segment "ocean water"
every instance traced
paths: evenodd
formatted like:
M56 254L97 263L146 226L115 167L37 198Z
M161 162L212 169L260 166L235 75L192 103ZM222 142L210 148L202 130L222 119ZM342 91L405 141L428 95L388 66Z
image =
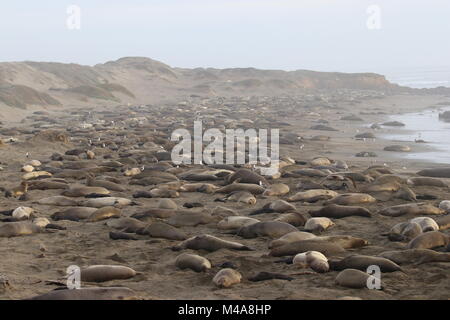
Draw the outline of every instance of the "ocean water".
M388 80L393 83L414 88L433 88L442 86L446 87L450 87L450 65L445 67L422 67L407 69L391 69L378 72L381 74L385 75Z

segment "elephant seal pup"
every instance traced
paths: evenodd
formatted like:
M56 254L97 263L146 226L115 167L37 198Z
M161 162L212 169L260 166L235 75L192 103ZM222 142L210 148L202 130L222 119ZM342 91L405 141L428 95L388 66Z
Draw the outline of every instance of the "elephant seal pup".
M274 221L278 221L287 223L292 225L296 227L300 226L304 226L307 220L307 218L302 214L298 212L295 212L291 213L283 214L276 218Z
M446 214L448 215L444 215L436 217L434 219L439 226L439 230L445 230L450 228L450 214Z
M15 209L14 209L11 216L12 216L13 219L18 220L28 220L33 213L34 211L32 208L28 207L19 207Z
M86 187L71 187L68 189L62 192L61 195L71 197L83 197L92 194L110 195L110 191L102 187L88 187L84 186Z
M264 186L268 186L270 185L268 181L262 176L258 174L257 173L247 169L240 169L235 172L227 176L225 180L226 183L231 184L237 181L240 183L246 183L260 185Z
M411 223L415 223L419 224L422 230L422 232L437 231L439 230L439 226L436 222L436 221L429 217L418 217L411 220L410 221Z
M286 194L290 192L290 189L288 185L280 183L276 183L278 184L272 184L269 188L264 191L263 196L281 196Z
M295 206L283 200L277 200L263 206L261 209L258 209L250 213L249 215L255 215L265 213L270 213L277 212L281 213L288 212L296 212L297 210Z
M407 184L414 186L430 186L441 187L445 188L448 187L447 183L437 178L425 177L413 177L408 179L407 180Z
M228 288L232 286L241 282L242 276L239 272L233 269L229 268L224 268L226 269L222 269L213 277L213 282L217 287L222 288Z
M393 194L393 198L402 199L408 201L417 201L417 196L413 190L406 186L401 186L399 190L395 193Z
M413 222L402 222L404 223L399 223L397 224L392 227L387 235L389 240L392 241L399 241L410 240L421 234L422 234L422 230L421 226L417 223Z
M98 209L91 214L87 220L89 222L95 222L107 219L113 218L117 218L121 216L121 210L115 207L109 206Z
M230 249L235 250L252 251L249 247L242 244L221 239L207 234L196 236L188 239L177 245L171 248L172 250L177 251L185 249L200 250L204 250L212 252L222 249Z
M439 247L443 247L448 245L450 241L449 236L441 232L437 231L430 231L432 232L427 232L420 235L416 237L409 242L407 246L408 249L431 249Z
M242 203L253 205L256 204L256 200L255 196L251 193L247 191L235 191L237 192L233 192L225 197L226 200Z
M297 254L293 259L293 264L301 266L302 268L309 267L316 272L320 273L324 273L329 271L329 267L328 260L322 253L315 251L308 251L306 252Z
M190 269L196 272L204 272L211 268L211 264L209 260L205 258L198 255L185 253L182 253L176 258L175 265L178 268L182 270L186 269Z
M39 199L36 203L43 205L64 206L78 206L79 202L79 201L63 196L53 196L45 198Z
M266 189L263 187L259 185L247 183L235 183L237 182L230 184L221 188L217 189L214 193L224 193L226 194L237 191L247 191L255 195L262 194Z
M447 213L447 214L450 213L450 201L446 200L442 201L441 201L439 205L439 208Z
M379 256L386 258L398 264L419 264L433 262L450 262L450 253L440 252L435 251L430 249L405 249L407 250L390 251L386 251L379 254Z
M63 189L67 189L68 185L66 182L55 181L51 180L35 180L37 181L32 181L28 182L29 186L29 190L44 190Z
M147 226L147 224L139 220L133 218L127 217L123 217L125 218L112 219L107 221L106 224L108 227L116 229L126 233L138 233L142 230Z
M340 286L345 287L356 289L367 288L367 284L370 277L371 277L368 273L355 269L345 269L338 274L335 280L335 283Z
M98 208L82 207L76 207L74 208L70 208L66 210L60 212L56 212L51 215L51 219L57 221L61 220L78 221L86 219L90 217L92 213L96 211L97 209Z
M245 226L244 226L238 230L237 235L247 239L255 238L261 236L267 236L273 239L275 239L280 237L291 232L298 231L298 229L288 223L276 221L267 221L263 222L259 222Z
M303 192L299 192L292 196L287 198L287 201L292 202L300 201L307 202L316 202L320 200L326 200L331 199L339 195L338 194L338 193L334 191L322 189L311 189L313 190L308 190Z
M7 237L5 238L27 235L43 232L43 228L31 222L27 221L22 221L18 222L10 222L0 225L0 238L3 237Z
M88 267L81 269L81 281L88 282L103 282L120 279L128 279L134 277L137 272L130 268L125 266L113 265L93 265Z
M158 204L158 208L165 209L170 209L175 210L179 207L178 206L173 200L166 198L162 198L164 199L159 200Z
M323 254L328 257L333 255L345 253L345 249L338 245L327 241L319 241L312 239L297 241L289 243L272 248L269 254L271 256L277 257L284 256L291 256L308 251L317 251Z
M362 207L352 206L345 206L334 204L330 204L318 210L312 211L309 212L312 217L319 217L338 218L336 219L352 216L371 217L371 212L367 209Z
M298 241L312 239L317 237L313 234L308 232L299 231L295 231L287 234L277 239L270 242L268 247L270 249L290 243Z
M375 198L368 194L360 193L349 193L345 194L341 194L332 199L326 202L328 203L325 204L334 204L347 206L348 205L352 205L366 203L374 203L377 201Z
M404 178L397 175L391 174L385 174L376 178L374 182L371 184L376 184L381 185L387 183L392 183L405 184L407 181L408 180Z
M424 203L413 203L411 204L406 204L393 206L382 209L378 211L378 213L385 216L396 217L408 214L409 215L437 215L445 213L443 210L428 204Z
M364 239L351 236L343 235L334 235L330 236L319 236L314 238L315 240L320 241L327 241L338 245L345 249L349 249L358 248L365 246L369 244L367 240Z
M355 269L363 271L366 271L370 265L376 265L380 267L381 272L389 272L402 271L401 267L392 261L388 259L381 257L376 256L356 255L352 255L341 260L329 260L330 269L337 271L340 271L346 269Z
M172 226L162 222L154 222L142 229L137 231L138 234L147 235L154 238L161 238L171 240L177 240L181 241L187 239L187 235L182 231Z
M244 216L228 216L218 222L217 227L221 230L237 230L245 226L256 223L260 222L260 220Z
M68 289L56 290L40 295L31 298L30 300L133 300L137 299L136 293L132 290L128 288L124 287L91 287L87 288L82 288L75 290Z
M305 231L316 232L322 232L335 225L333 221L328 218L324 217L315 217L307 220L304 226Z
M167 221L167 223L173 226L177 227L190 226L194 227L203 224L207 224L213 222L213 218L210 214L206 212L202 212L185 210L179 210L176 214L170 217Z
M418 172L417 171L417 175L426 177L445 178L450 178L450 167L443 167L445 168L441 168L425 169Z

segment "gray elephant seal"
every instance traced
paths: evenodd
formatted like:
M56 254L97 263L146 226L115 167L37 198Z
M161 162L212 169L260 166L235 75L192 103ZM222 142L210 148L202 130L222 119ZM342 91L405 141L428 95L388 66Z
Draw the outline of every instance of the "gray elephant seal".
M76 200L62 196L50 196L52 197L43 198L37 201L38 204L45 205L64 206L78 206L79 202Z
M117 218L121 216L121 210L115 207L109 206L98 209L91 214L87 220L89 222L95 222L111 218Z
M66 210L59 212L55 212L55 213L51 215L51 218L56 221L62 220L77 221L83 220L89 218L93 212L94 212L98 209L95 208L85 207L77 207L73 208L70 208Z
M411 204L407 204L399 205L381 209L378 213L385 216L396 217L408 214L409 215L437 215L445 213L443 210L428 204L424 203L413 203Z
M147 226L143 229L138 232L139 234L148 235L154 238L162 238L172 240L183 240L187 239L187 235L182 231L172 226L162 222L154 222Z
M133 218L127 217L123 217L125 218L112 219L107 221L106 224L109 227L128 233L139 233L139 231L143 230L147 225L147 224L139 220Z
M255 195L260 194L262 194L265 190L265 188L259 185L248 183L235 183L237 182L230 184L219 189L215 190L215 193L226 193L226 194L237 191L247 191Z
M250 213L249 215L254 215L266 213L270 213L277 212L281 213L286 212L296 212L296 207L293 205L283 200L277 200L263 206L261 209L258 209Z
M450 178L450 167L443 167L445 168L441 168L425 169L418 172L417 171L417 175L426 177L445 178Z
M227 176L225 180L228 184L232 184L236 181L242 183L247 183L260 185L264 186L268 186L270 185L268 181L262 176L258 174L257 173L247 169L240 169L235 172Z
M419 186L428 186L443 187L445 188L449 186L442 180L436 178L426 177L412 177L407 180L408 185Z
M294 231L296 232L291 232L283 236L278 239L274 240L269 243L269 249L277 247L286 244L298 241L315 238L317 237L313 234L308 232L298 231Z
M345 206L334 204L330 204L318 210L312 211L309 212L312 217L318 217L339 218L337 219L352 216L371 217L371 212L367 209L362 207L352 206Z
M393 226L387 235L390 241L399 241L410 240L421 234L422 234L422 230L421 226L417 223L413 222L402 222L404 223L399 223Z
M208 259L205 258L198 255L185 253L183 253L177 257L175 262L175 266L180 269L190 269L196 272L204 272L211 268L211 264Z
M355 269L359 270L366 271L370 265L375 265L379 266L382 272L389 272L402 271L401 267L392 261L388 259L381 257L361 255L353 255L340 260L329 260L330 269L334 270L339 271L346 269Z
M450 262L450 253L438 252L433 250L427 249L409 249L405 250L391 251L386 251L379 254L379 256L386 258L398 264L420 264L432 262Z
M223 249L241 250L248 251L253 250L249 248L249 247L239 243L225 240L210 235L205 234L197 236L188 239L177 245L171 248L172 250L177 251L185 249L202 250L210 251L211 252L219 250L225 248Z
M370 275L362 271L355 269L345 269L338 274L334 282L340 286L357 289L366 288L367 288L367 282L370 276Z
M137 272L130 268L125 266L113 265L94 265L81 269L81 281L90 282L104 282L119 279L128 279L134 277Z
M431 249L439 247L447 246L449 243L449 236L439 231L430 231L432 232L427 232L420 235L416 237L409 242L407 246L408 249Z
M137 299L136 293L132 290L128 288L122 287L91 287L89 288L82 288L75 290L66 289L60 290L56 290L40 295L31 298L30 300L132 300Z
M268 255L276 257L285 256L290 256L294 255L308 251L317 251L323 254L328 257L333 255L340 254L344 253L346 251L342 247L336 244L325 241L315 240L314 238L312 239L292 242L273 248Z
M278 238L288 233L298 231L297 228L287 223L278 221L266 221L264 222L259 222L255 223L245 226L239 229L237 235L247 239L255 238L261 236L267 236L273 239Z
M226 288L230 287L235 284L237 284L241 282L242 276L239 272L233 269L229 268L224 268L226 269L222 269L214 276L213 281L213 283L220 288Z
M195 226L203 224L207 224L213 222L213 217L209 213L205 212L201 212L185 210L179 210L176 214L170 217L166 222L171 225L176 227L191 226L195 227Z
M0 228L0 237L8 237L6 238L13 237L27 235L43 232L43 228L33 223L26 221L21 221L19 222L9 222L1 225Z
M373 203L377 201L375 198L368 194L360 193L348 193L346 194L341 194L330 200L325 204L327 204L348 205L360 204L365 203Z

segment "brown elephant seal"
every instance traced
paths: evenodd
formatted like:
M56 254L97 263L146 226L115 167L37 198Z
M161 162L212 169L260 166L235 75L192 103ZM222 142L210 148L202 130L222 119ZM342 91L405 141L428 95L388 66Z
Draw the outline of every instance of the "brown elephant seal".
M266 189L263 187L255 184L245 183L235 183L237 182L233 183L215 190L215 193L226 193L226 194L237 191L247 191L255 195L262 194Z
M413 222L402 222L404 223L399 223L397 224L392 227L387 235L389 240L392 241L399 241L410 240L421 234L422 234L422 230L421 226L417 223Z
M223 217L234 216L238 216L238 214L235 210L221 206L217 206L212 210L211 215L215 217Z
M256 200L255 196L251 193L247 191L235 191L237 192L233 192L225 197L224 199L230 201L232 201L252 205L256 204Z
M368 194L360 193L349 193L345 194L341 194L326 202L328 203L325 204L331 204L344 205L344 206L348 205L352 205L366 203L374 203L377 201L375 198Z
M49 172L45 171L35 171L33 172L29 172L24 174L22 177L23 180L30 180L45 177L47 178L52 176L53 175Z
M222 288L228 288L232 286L241 282L242 276L239 272L233 269L229 268L224 268L226 269L222 269L213 277L213 282L217 287Z
M296 212L296 209L297 210L295 206L283 200L277 200L263 206L261 209L258 209L250 213L249 215L255 215L265 213L270 213L277 212L281 213L288 212Z
M318 236L314 238L315 240L320 241L327 241L338 245L345 249L350 249L359 248L368 245L369 243L366 239L345 235L332 235L330 236Z
M166 198L162 198L164 199L160 199L158 203L158 208L165 209L170 209L175 210L179 207L178 206L173 200Z
M450 167L442 167L444 168L441 168L425 169L418 172L417 171L417 175L426 177L443 178L450 178Z
M40 295L31 298L30 300L132 300L137 299L136 293L132 290L128 288L124 287L91 287L87 288L82 288L74 290L68 289L56 290Z
M330 204L318 210L312 211L309 212L312 217L319 217L338 218L336 219L352 216L371 217L371 212L367 209L362 207L354 206L345 206L334 204Z
M414 177L407 179L407 184L414 186L430 186L441 187L445 188L448 187L448 184L441 180L437 178L427 177Z
M393 174L384 174L382 175L377 177L373 183L371 184L376 184L380 185L388 183L396 183L400 185L403 184L407 183L407 179L404 178L400 176Z
M28 191L28 189L29 185L27 181L22 181L19 186L5 192L5 197L19 197L25 195Z
M190 226L194 227L198 225L211 223L214 219L210 214L206 212L202 212L186 210L178 210L176 214L170 217L167 221L167 223L173 226L177 227Z
M400 145L389 145L391 146L386 146L384 149L384 151L397 152L410 152L411 150L412 149L408 146Z
M376 183L376 181L375 180L372 184L361 188L361 191L366 193L385 192L393 192L398 191L401 187L401 186L398 182L392 181L393 182Z
M398 264L419 264L433 262L450 262L450 253L440 252L428 249L405 249L407 250L387 251L383 252L378 255L385 258L386 258Z
M126 198L118 197L106 197L104 198L98 198L86 200L81 202L80 205L87 207L101 208L107 206L126 206L135 204L133 201Z
M285 222L273 221L267 221L263 222L259 222L241 227L238 231L237 235L242 237L248 239L254 238L262 236L267 236L273 239L278 238L286 234L292 232L299 230L295 227Z
M313 234L308 232L299 231L295 231L284 235L278 239L274 240L269 243L269 249L277 247L286 244L298 241L311 239L317 237Z
M87 220L89 222L95 222L107 219L113 218L117 218L121 216L121 210L115 207L109 206L98 209L91 214Z
M154 222L142 229L137 232L137 233L145 235L149 235L151 237L156 238L160 238L172 240L177 240L181 241L187 239L187 235L182 231L172 226L162 222Z
M445 213L443 210L428 204L424 203L413 203L411 204L406 204L388 207L380 210L379 209L378 213L385 216L396 217L404 215L437 215Z
M112 219L107 221L106 224L108 227L112 228L128 233L138 233L144 229L147 225L147 224L139 220L133 218L127 217L122 217L124 218Z
M278 184L273 184L268 187L263 193L263 196L281 196L286 194L290 192L290 189L288 185L280 183L276 183Z
M173 216L179 211L177 210L167 209L153 208L149 208L142 211L136 213L131 216L133 218L144 221L145 220L153 220L151 219L156 218L165 219Z
M92 194L110 195L110 191L102 187L69 187L71 188L67 189L61 193L61 195L69 197L83 197Z
M88 282L103 282L120 279L128 279L134 277L137 272L130 268L125 266L113 265L94 265L81 269L81 281Z
M221 230L237 230L245 226L256 223L260 222L260 220L252 218L245 216L228 216L218 222L217 227Z
M335 225L333 221L328 218L324 217L315 217L307 220L304 226L304 230L312 232L322 232Z
M79 201L63 196L53 196L45 198L39 199L36 203L43 205L64 206L78 206L79 202Z
M205 258L198 255L185 253L182 253L176 258L175 265L178 268L182 270L186 269L190 269L196 272L204 272L210 269L211 269L211 264L209 260Z
M306 222L308 219L301 213L297 212L293 212L291 213L283 214L276 218L274 221L278 221L287 223L292 225L296 227L303 226L304 226Z
M304 268L308 267L316 272L320 273L324 273L329 271L329 267L328 260L322 253L315 251L308 251L306 252L297 254L293 259L292 263L299 266Z
M334 270L339 271L346 269L355 269L359 270L366 271L369 266L374 265L378 266L382 272L389 272L402 271L401 267L392 261L383 257L362 255L352 255L341 260L329 260L330 269Z
M92 187L99 187L104 188L111 191L123 192L126 191L126 188L116 183L110 181L104 180L95 179L95 175L88 175L86 179L86 185Z
M335 283L340 286L345 287L356 289L367 288L367 284L370 277L371 277L369 274L359 270L355 269L345 269L338 274L335 280Z
M270 256L278 257L283 256L290 256L294 255L308 251L317 251L323 254L328 257L333 255L345 253L345 249L338 245L330 242L324 241L318 241L314 239L302 240L289 243L273 248L270 252Z
M52 220L58 221L61 220L78 221L86 219L90 217L92 213L96 211L97 209L98 208L82 207L76 207L74 208L70 208L60 212L56 212L51 215Z
M393 198L402 199L408 201L417 201L417 196L413 190L406 186L401 186L399 190L393 194Z
M33 234L43 232L43 228L31 222L27 221L21 221L17 222L10 222L0 225L0 237L7 237L5 238L20 236Z
M44 190L63 189L67 189L68 185L66 182L59 181L53 180L49 180L45 179L47 180L42 180L30 181L29 184L29 189L32 190Z
M213 184L207 183L186 183L188 184L183 184L179 189L179 191L186 192L201 192L209 194L213 193L221 187L219 187Z
M434 219L439 226L439 230L445 230L450 228L450 214L448 214L446 215L438 216L434 218Z
M246 183L259 185L264 186L268 186L270 185L268 181L262 176L258 174L257 173L247 169L240 169L235 172L229 175L225 178L226 183L231 184L235 182L236 181L240 183Z
M299 192L292 196L287 198L287 201L292 202L300 201L305 202L316 202L320 200L326 200L331 199L339 195L336 191L321 189L311 189L313 190L308 190L303 192Z
M427 232L417 236L408 243L407 248L410 249L430 249L447 246L449 243L449 236L439 231L430 231L432 232Z
M177 245L172 248L172 250L177 251L185 249L201 250L205 250L211 252L216 251L222 249L241 250L248 251L253 250L249 248L249 247L239 243L225 240L210 235L205 234L197 236L188 239Z

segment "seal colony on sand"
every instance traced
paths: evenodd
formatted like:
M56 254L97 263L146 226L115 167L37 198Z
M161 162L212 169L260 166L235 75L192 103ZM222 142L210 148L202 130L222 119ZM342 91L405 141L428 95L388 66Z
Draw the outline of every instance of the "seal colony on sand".
M363 129L368 134L358 135L348 121L361 119L375 123L384 122L377 115L355 114L358 101L372 100L373 92L339 93L296 97L191 97L183 104L152 105L91 109L72 109L68 112L56 112L51 122L32 114L15 128L0 128L0 137L5 143L0 160L3 196L0 200L0 240L4 251L0 271L8 276L10 284L1 298L34 299L131 299L139 298L232 299L293 299L316 298L337 299L354 295L362 299L429 298L447 298L450 284L445 278L449 260L450 198L448 194L449 177L446 168L410 168L385 159L383 149L388 143L374 141L382 129ZM176 143L170 137L178 127L190 130L192 121L200 118L205 126L216 128L270 128L276 124L280 129L280 172L263 175L263 170L252 164L215 164L173 163L170 154ZM53 290L65 282L66 268L73 265L80 267L82 288L78 290ZM367 267L379 265L384 290L369 290ZM354 153L362 150L377 151L379 158L355 158ZM235 152L248 158L248 148L236 146ZM327 136L319 136L310 128L331 130ZM344 153L346 138L356 150ZM13 132L18 142L10 143L5 135ZM399 152L407 148L399 146L390 149ZM438 280L441 291L434 290Z

